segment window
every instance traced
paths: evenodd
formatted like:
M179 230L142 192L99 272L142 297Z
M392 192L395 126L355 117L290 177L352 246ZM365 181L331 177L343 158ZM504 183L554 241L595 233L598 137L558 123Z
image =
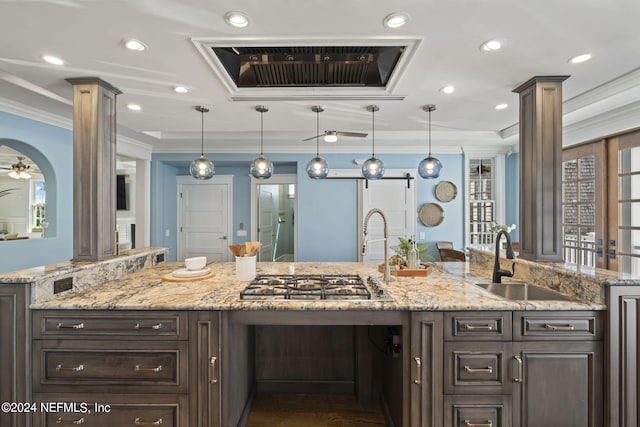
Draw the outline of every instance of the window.
M495 162L495 158L471 158L468 162L468 187L469 219L468 223L469 235L469 244L492 244L494 238L491 228L490 223L496 221Z
M42 232L46 225L46 210L45 183L41 180L32 180L30 187L30 228L32 232Z

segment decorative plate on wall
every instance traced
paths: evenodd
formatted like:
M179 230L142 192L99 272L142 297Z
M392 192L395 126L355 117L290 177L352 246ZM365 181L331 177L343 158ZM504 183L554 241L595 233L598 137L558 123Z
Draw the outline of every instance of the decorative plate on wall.
M442 181L436 185L435 190L435 195L438 200L443 202L447 202L451 201L456 198L457 194L457 189L456 185L452 182L448 181Z
M421 206L419 213L419 217L422 223L426 226L432 227L441 224L444 219L444 210L439 204L435 203L426 203Z

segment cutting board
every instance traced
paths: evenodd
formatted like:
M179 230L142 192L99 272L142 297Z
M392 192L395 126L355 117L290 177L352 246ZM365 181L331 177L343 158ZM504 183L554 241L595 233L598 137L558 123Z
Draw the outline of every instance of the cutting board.
M402 269L390 268L390 273L394 276L405 277L416 276L414 277L423 276L427 276L431 273L433 268L431 264L421 263L425 268L413 270L406 269ZM384 272L384 264L380 264L378 268L379 272Z
M189 282L201 280L210 278L216 275L214 271L210 271L210 272L204 275L195 277L176 277L171 273L166 274L162 277L164 281L177 282Z

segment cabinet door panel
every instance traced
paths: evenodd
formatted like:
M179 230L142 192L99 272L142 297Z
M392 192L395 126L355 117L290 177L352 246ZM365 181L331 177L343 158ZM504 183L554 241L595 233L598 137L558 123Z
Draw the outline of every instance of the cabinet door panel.
M521 358L521 368L515 378L521 380L520 387L514 387L514 426L529 427L560 426L565 427L596 427L602 425L603 396L602 391L602 345L598 342L575 342L570 345L559 343L529 342L531 343L514 343L514 354Z
M442 327L442 313L412 313L411 320L411 345L410 360L404 362L408 365L408 374L404 378L409 378L411 390L411 427L437 427L442 425L443 421L441 408L443 404L442 395L442 344L443 340Z
M189 399L190 411L190 421L192 425L202 427L220 427L221 414L220 389L221 382L220 335L220 313L195 312L190 314L190 326L189 330L190 336L190 395Z

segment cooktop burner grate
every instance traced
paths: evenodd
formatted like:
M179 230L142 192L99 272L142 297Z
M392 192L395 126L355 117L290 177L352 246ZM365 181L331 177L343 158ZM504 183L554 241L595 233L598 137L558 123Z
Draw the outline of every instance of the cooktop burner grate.
M372 281L368 285L357 275L257 275L240 294L240 298L244 300L370 300L374 298L380 299L384 292Z

